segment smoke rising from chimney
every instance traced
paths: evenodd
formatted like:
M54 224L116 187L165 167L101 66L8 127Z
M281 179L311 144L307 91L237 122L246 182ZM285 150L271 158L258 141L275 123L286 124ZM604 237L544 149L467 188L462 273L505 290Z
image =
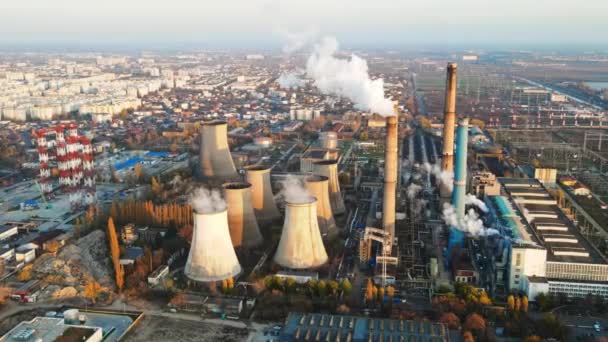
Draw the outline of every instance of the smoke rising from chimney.
M459 230L469 234L474 237L495 235L500 233L495 229L485 227L477 212L472 208L468 210L462 218L459 218L453 205L444 202L443 208L442 217L446 224Z
M372 80L369 75L367 61L353 54L349 60L336 58L335 54L338 50L338 41L332 37L324 37L315 47L313 53L308 59L306 67L307 77L313 79L315 85L321 92L345 97L351 100L358 109L377 113L383 116L394 116L393 102L384 97L383 79Z
M293 203L306 203L311 201L312 197L302 182L301 179L296 176L292 175L287 175L287 177L280 183L282 188L280 194L284 198L286 202Z
M436 164L424 163L423 166L424 171L433 175L434 175L438 184L437 185L446 187L450 192L453 191L453 180L454 176L452 172L442 170L440 164Z
M488 213L488 209L485 203L474 195L472 194L467 194L465 198L465 205L472 205L478 208L484 212L484 213Z
M190 199L190 203L193 208L197 213L202 214L208 214L222 211L226 210L226 203L222 196L221 192L215 189L211 190L204 188L198 188L191 194Z

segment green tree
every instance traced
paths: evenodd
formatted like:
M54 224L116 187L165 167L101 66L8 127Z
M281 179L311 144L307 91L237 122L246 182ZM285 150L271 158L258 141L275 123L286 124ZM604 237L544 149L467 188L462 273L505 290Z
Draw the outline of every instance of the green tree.
M285 291L288 293L295 293L297 285L295 279L290 277L285 280Z
M327 286L325 282L326 281L320 280L317 287L318 295L322 298L326 296L327 294Z
M340 284L340 288L344 295L350 295L352 291L352 285L348 279L346 277Z
M328 282L329 291L332 295L336 295L338 291L339 285L336 281L332 280Z

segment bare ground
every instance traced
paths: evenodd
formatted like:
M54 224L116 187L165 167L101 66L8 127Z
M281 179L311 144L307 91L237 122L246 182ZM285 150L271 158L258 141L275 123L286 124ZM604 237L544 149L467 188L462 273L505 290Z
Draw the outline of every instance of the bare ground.
M249 334L249 330L244 328L237 328L228 326L212 324L196 321L184 320L173 318L154 316L145 316L141 322L126 336L125 340L134 342L179 341L220 341L224 342L235 341L245 341Z

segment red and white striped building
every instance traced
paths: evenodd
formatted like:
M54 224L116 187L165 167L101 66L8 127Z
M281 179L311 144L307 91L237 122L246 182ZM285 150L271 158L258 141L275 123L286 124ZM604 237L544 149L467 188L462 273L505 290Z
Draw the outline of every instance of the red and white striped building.
M39 182L45 195L51 194L53 190L53 179L51 173L51 162L55 162L58 172L58 186L62 189L63 193L67 193L73 207L78 207L84 204L91 204L95 202L95 176L93 150L90 139L79 135L77 126L74 122L67 125L60 125L50 128L41 129L37 131L37 139L40 167Z

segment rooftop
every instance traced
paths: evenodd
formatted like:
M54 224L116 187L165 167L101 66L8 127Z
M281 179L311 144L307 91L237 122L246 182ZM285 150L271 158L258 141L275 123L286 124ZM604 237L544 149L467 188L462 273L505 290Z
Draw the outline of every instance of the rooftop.
M514 200L514 205L519 211L526 228L547 251L547 261L598 264L608 264L607 260L582 235L579 229L568 219L557 205L549 203L555 199L538 180L531 178L497 178L504 190L509 196L516 197L516 194L528 191L551 200L546 203L527 203Z
M60 318L44 317L36 317L29 321L23 321L16 326L6 334L0 338L0 342L25 342L29 341L44 342L54 342L59 341L63 342L80 341L87 341L93 334L98 333L101 337L101 328L97 327L64 325L64 320ZM82 340L82 337L87 338Z
M450 341L448 329L443 324L423 321L411 321L337 315L290 313L281 335L281 341L327 340L362 341L372 340L376 341L391 340L398 341L403 340L428 341Z

